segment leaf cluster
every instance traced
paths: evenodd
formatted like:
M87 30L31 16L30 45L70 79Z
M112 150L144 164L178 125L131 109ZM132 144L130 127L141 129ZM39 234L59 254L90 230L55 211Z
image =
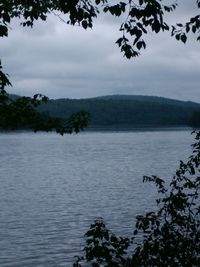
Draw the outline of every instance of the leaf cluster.
M176 27L174 26L172 26L172 27L171 35L176 37L175 38L179 41L183 41L181 42L186 43L187 39L187 36L189 32L191 32L198 35L197 37L197 41L200 41L200 15L195 15L197 16L191 17L189 21L184 24L180 23L177 23Z
M116 42L119 46L126 57L129 58L137 56L140 54L139 51L146 48L146 43L143 36L148 34L150 30L151 31L157 33L161 31L169 31L169 26L164 20L164 13L173 11L176 7L176 3L171 6L167 6L163 5L161 1L155 1L141 0L136 4L135 1L129 1L126 5L127 10L127 17L125 21L121 26L120 29L123 33L122 37L117 40Z
M103 220L100 218L91 225L89 230L85 233L86 241L86 245L84 249L85 255L84 257L77 257L76 261L73 266L76 267L82 267L81 262L86 260L86 261L91 263L91 266L98 267L102 266L111 267L116 267L123 266L126 262L124 255L126 255L126 249L128 248L130 241L128 238L124 238L116 236L112 231L108 230Z
M88 123L90 119L90 115L88 112L84 111L80 111L73 114L65 121L63 121L63 123L61 126L56 128L56 132L62 135L63 135L66 133L70 134L73 133L78 133L86 127L87 127Z

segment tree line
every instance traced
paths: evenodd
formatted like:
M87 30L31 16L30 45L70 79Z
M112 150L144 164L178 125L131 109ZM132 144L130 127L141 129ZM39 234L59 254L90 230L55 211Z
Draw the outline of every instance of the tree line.
M95 127L100 126L104 127L108 126L125 127L159 127L182 126L196 126L194 116L200 112L200 104L169 99L159 97L141 96L129 96L118 95L114 96L109 96L85 99L63 99L51 100L46 104L39 107L39 109L42 113L52 117L65 119L74 113L78 112L80 110L88 111L90 115L89 127Z

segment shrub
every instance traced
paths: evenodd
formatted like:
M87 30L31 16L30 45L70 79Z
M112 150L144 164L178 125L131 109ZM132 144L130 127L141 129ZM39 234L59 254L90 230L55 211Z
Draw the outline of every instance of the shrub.
M128 267L170 267L174 266L179 267L193 267L200 266L200 203L199 199L200 181L200 132L196 132L196 142L192 145L193 151L187 162L180 161L180 165L171 181L169 186L166 186L164 180L156 176L145 176L143 179L144 182L153 182L158 189L159 197L156 201L158 210L149 212L144 215L137 216L136 220L135 229L132 236L128 238L118 237L107 229L103 220L97 220L91 226L89 231L85 234L86 238L86 245L84 249L84 255L77 258L74 267L88 266L97 267L120 267L124 266ZM127 254L127 249L130 249L131 244L132 252Z

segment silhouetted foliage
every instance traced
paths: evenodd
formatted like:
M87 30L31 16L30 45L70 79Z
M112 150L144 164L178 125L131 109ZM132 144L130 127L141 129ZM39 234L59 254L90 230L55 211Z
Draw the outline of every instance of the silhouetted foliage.
M109 266L115 267L119 266L123 266L127 262L123 255L126 255L126 251L128 247L130 242L129 238L118 237L106 228L104 221L101 219L97 219L90 227L90 228L85 235L87 239L86 240L86 247L84 248L85 256L81 257L77 257L76 263L74 263L74 267L82 266L78 263L86 259L86 260L92 263L92 266L107 266L105 264L109 263L108 267Z
M0 129L6 130L27 129L31 129L35 131L49 131L56 130L56 132L62 135L65 133L77 133L82 130L87 126L89 119L89 113L84 111L79 112L75 113L68 117L68 119L64 118L60 119L51 117L40 113L37 109L42 103L45 104L48 102L48 98L46 96L39 94L34 95L33 98L29 97L13 97L8 94L4 89L6 85L11 85L8 79L8 76L2 72L2 67L0 62Z
M86 245L84 249L84 256L78 257L73 266L84 266L84 262L88 262L88 266L120 267L124 266L135 267L167 267L171 266L184 267L195 267L200 266L200 198L199 194L200 188L200 132L196 132L196 142L193 146L193 153L185 164L182 160L179 167L171 181L169 186L165 186L164 180L156 176L145 176L143 179L144 182L153 182L158 190L158 193L162 196L156 199L157 207L157 211L150 211L143 215L137 216L135 228L133 236L128 239L117 237L107 229L103 221L97 221L92 225L90 229L86 234ZM133 246L132 252L127 256L125 252L131 243ZM114 239L110 238L114 235Z
M61 134L62 135L66 133L68 133L70 134L75 132L76 133L80 132L82 130L87 126L90 116L90 115L88 112L84 111L80 111L78 112L73 114L65 121L63 123L60 127L56 129L57 133Z
M22 26L33 27L34 21L40 19L46 21L48 14L52 13L58 16L62 15L68 24L75 25L75 24L79 25L85 29L92 28L94 19L101 13L109 13L111 16L118 17L123 15L125 21L120 25L121 37L116 42L119 46L121 50L127 58L138 56L140 52L139 51L146 48L145 36L152 32L158 33L162 31L170 31L172 36L184 43L187 41L187 36L189 32L197 34L197 40L200 40L199 32L200 26L200 14L188 19L188 21L171 25L166 20L166 14L174 11L178 6L177 1L151 0L139 0L135 1L131 0L122 1L100 0L43 0L39 1L33 0L26 1L18 0L2 0L0 6L0 36L3 37L8 36L8 28L12 19L16 17L20 18ZM200 0L195 0L197 9L200 8Z

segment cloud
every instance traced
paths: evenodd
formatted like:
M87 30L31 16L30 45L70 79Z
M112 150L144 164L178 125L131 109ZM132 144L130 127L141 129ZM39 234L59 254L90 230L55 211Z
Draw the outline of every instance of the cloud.
M19 94L32 95L39 92L47 95L52 98L68 97L75 98L90 97L109 94L140 94L155 95L186 100L200 101L199 85L200 79L198 71L200 68L199 55L200 57L199 46L192 35L186 46L170 37L170 33L156 35L156 34L149 35L147 39L147 48L139 58L128 60L124 58L115 42L121 33L118 30L122 19L115 20L105 15L97 19L93 30L85 30L77 26L73 27L62 22L56 17L51 15L46 22L36 22L33 29L19 27L17 20L13 21L12 28L9 33L9 38L3 38L1 46L2 62L5 69L10 75L14 87L8 91ZM175 14L177 20L185 19L193 13L194 8L186 0L180 11Z

